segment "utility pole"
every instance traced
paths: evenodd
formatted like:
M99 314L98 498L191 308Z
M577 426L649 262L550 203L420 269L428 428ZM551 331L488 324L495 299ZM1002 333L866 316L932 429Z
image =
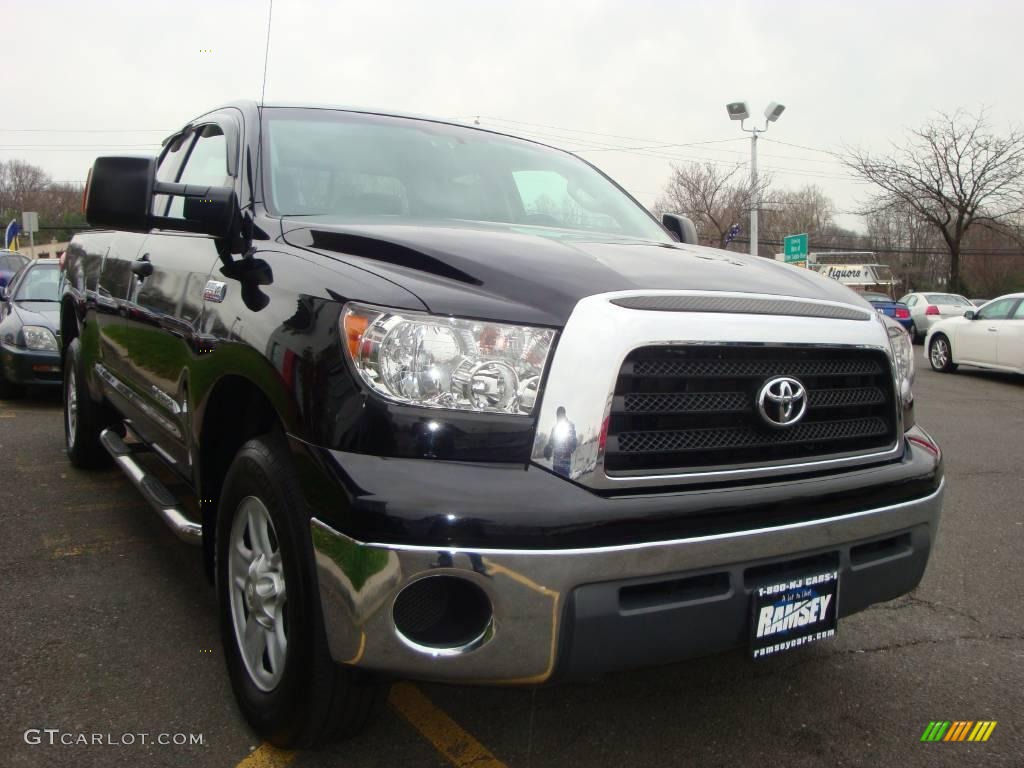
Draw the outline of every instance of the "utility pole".
M756 256L758 255L758 219L759 197L757 162L757 144L758 132L756 128L751 132L751 209L750 232L750 254Z
M750 118L749 109L746 102L733 102L726 105L730 119L740 121L740 129L751 134L751 180L750 203L751 207L750 228L750 255L758 256L758 225L759 191L757 164L757 144L758 134L767 131L769 123L776 121L785 109L784 105L774 102L770 103L764 112L765 120L764 128L753 127L748 130L744 125L745 120Z

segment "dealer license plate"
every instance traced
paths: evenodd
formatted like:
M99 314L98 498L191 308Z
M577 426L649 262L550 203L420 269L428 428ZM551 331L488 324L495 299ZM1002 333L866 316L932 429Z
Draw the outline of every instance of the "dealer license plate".
M752 595L751 649L753 658L762 658L835 636L837 624L838 571L825 571L798 578L758 587Z

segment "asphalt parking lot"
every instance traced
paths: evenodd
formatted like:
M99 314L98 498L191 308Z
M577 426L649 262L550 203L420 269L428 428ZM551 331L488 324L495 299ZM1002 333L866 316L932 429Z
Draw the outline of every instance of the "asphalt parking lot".
M955 376L933 374L918 350L917 417L945 450L948 489L942 527L925 579L912 595L844 620L834 640L755 662L739 652L663 669L611 676L600 682L521 691L402 683L375 725L360 738L313 753L278 753L261 746L236 711L221 654L214 596L204 577L198 551L177 542L116 469L89 474L71 469L63 456L60 397L42 394L0 404L0 522L6 554L0 559L0 674L0 764L12 766L107 766L117 764L183 766L439 766L594 766L897 765L1024 765L1024 481L1024 379L963 369ZM57 729L74 734L147 734L150 742L160 734L202 735L202 744L73 744L25 743L28 729ZM998 724L986 743L920 743L921 734L931 720L995 720Z

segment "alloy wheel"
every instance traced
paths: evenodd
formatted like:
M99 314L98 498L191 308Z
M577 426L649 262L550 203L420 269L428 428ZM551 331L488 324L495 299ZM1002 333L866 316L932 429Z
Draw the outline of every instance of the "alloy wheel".
M948 343L942 338L933 340L930 351L930 358L933 368L940 370L946 367L950 358L950 353Z
M229 539L228 571L231 614L237 645L250 678L255 686L265 692L273 691L283 677L287 647L287 593L279 543L268 509L258 497L248 496L241 500L236 510Z
M69 368L66 379L65 410L67 433L67 442L68 448L74 448L75 443L78 418L78 411L76 377L75 372L73 368Z

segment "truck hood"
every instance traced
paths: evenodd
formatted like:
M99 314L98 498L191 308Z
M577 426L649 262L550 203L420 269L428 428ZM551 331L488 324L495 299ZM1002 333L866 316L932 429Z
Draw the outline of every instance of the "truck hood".
M733 291L841 301L859 306L870 306L848 288L808 270L734 252L697 246L634 240L541 227L473 223L401 224L357 224L295 217L282 220L282 238L290 244L363 269L400 284L414 294L433 313L552 326L563 326L577 301L592 294L636 289Z

